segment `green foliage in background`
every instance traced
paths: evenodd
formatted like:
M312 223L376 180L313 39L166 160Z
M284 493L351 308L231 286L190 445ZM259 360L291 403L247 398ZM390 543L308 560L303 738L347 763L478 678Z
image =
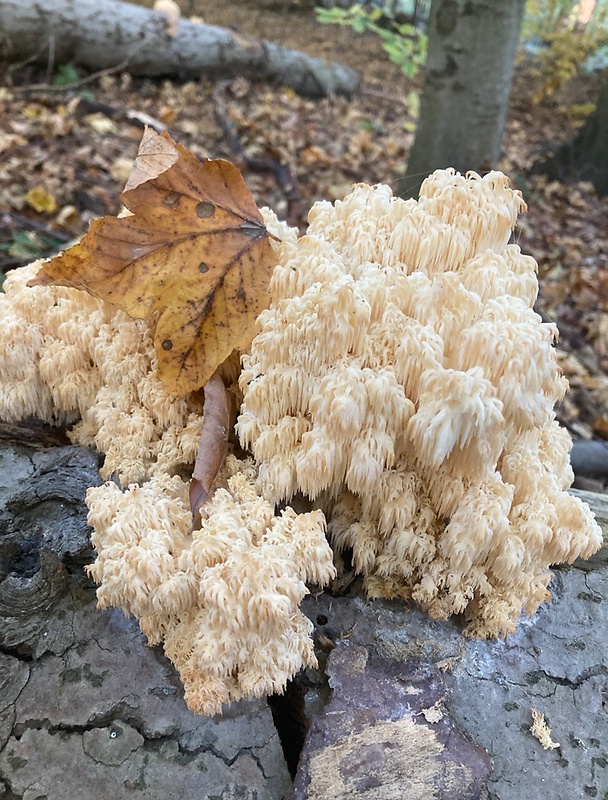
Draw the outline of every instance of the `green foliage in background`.
M564 17L568 17L577 3L572 0L527 0L522 27L522 39L527 40L537 37L542 39L546 35L559 27Z
M534 73L539 80L539 87L533 98L533 102L539 102L550 97L565 83L578 74L591 63L597 67L608 67L608 0L597 0L588 4L571 0L528 0L522 30L522 42L534 45L533 50Z
M5 262L13 266L30 262L41 257L47 257L65 246L65 239L56 238L49 234L33 231L17 231L8 242L0 242L0 263ZM0 276L2 280L4 276Z
M398 65L405 76L409 78L415 77L424 66L427 50L427 36L412 24L399 22L387 15L387 11L380 8L367 8L358 3L346 9L335 7L330 9L316 8L317 21L324 24L336 24L350 27L357 33L373 32L381 39L383 48L392 62Z

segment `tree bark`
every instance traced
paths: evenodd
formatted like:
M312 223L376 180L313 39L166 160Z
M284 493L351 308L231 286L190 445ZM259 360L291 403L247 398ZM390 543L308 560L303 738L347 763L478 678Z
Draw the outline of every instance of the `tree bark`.
M136 622L117 609L95 609L95 587L82 568L93 559L84 496L88 486L100 484L97 453L76 447L24 447L19 433L16 445L0 443L0 796L5 800L29 797L78 800L100 798L162 800L211 797L272 798L291 797L291 782L271 713L264 698L235 704L222 719L197 716L186 709L178 678L169 661L148 645Z
M433 0L429 25L429 45L419 123L406 174L404 196L415 195L425 176L439 168L453 167L462 172L470 170L486 170L495 164L499 156L509 95L525 0Z
M600 493L589 491L571 489L570 493L580 498L583 502L587 503L594 514L603 534L603 544L600 550L586 560L578 559L574 562L574 567L586 571L591 571L596 569L605 567L608 562L608 494Z
M588 117L585 123L572 142L561 146L551 158L535 165L535 172L545 172L550 179L569 181L573 180L590 181L600 195L608 195L608 77L604 83L599 97L596 110Z
M47 4L34 0L1 0L0 5L0 56L9 61L36 60L43 63L56 64L72 62L91 70L103 70L125 63L125 69L135 75L175 75L185 78L244 75L253 79L276 80L307 96L322 96L333 93L349 95L356 91L360 80L357 73L341 64L331 63L273 43L248 38L224 28L180 20L177 35L172 37L167 33L167 18L160 12L116 0L55 0Z

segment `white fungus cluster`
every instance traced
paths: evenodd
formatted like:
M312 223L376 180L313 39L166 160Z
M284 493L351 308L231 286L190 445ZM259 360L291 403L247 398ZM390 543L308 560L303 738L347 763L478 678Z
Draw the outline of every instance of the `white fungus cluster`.
M97 447L106 456L101 475L119 480L88 491L89 520L98 557L89 571L97 582L100 607L115 606L136 615L151 644L161 642L180 673L191 709L214 714L228 701L280 690L302 666L315 664L310 623L298 609L308 582L324 586L335 574L324 522L336 549L348 549L370 596L412 598L439 619L465 611L471 635L500 636L513 631L522 610L531 615L548 595L549 565L589 555L601 545L601 533L588 508L570 495L569 436L556 423L553 408L566 389L552 346L557 331L531 310L537 293L536 263L507 242L524 203L500 173L463 177L450 171L438 171L423 184L420 201L394 199L389 188L358 186L343 202L315 204L307 235L301 238L265 211L266 224L282 239L270 288L271 305L258 319L258 331L239 377L244 398L236 431L256 462L227 457L214 494L201 510L201 527L194 531L184 471L194 461L203 424L200 397L173 398L158 378L152 323L135 320L78 290L27 286L40 262L10 273L0 296L0 418L11 422L31 415L53 423L70 424L73 442ZM288 508L276 516L274 505L299 493L314 500L319 510L300 515Z
M342 202L315 204L306 237L285 245L271 283L271 306L258 318L258 331L239 379L244 398L237 428L243 446L250 449L259 465L259 490L273 503L302 492L327 513L331 542L340 550L351 549L355 568L364 575L368 596L412 598L438 619L465 612L470 635L493 636L512 633L523 609L530 616L548 596L549 565L591 555L601 544L601 532L587 506L566 492L572 481L569 434L555 422L554 406L568 386L560 374L552 345L558 331L544 322L532 309L537 292L536 263L508 241L524 202L501 173L461 176L450 170L436 172L423 183L419 201L395 199L387 186L357 186Z
M297 514L288 507L277 517L272 506L255 492L256 467L229 455L217 482L217 490L201 511L201 526L194 531L188 496L188 482L179 477L194 463L203 424L201 398L175 399L158 378L152 323L134 319L81 291L59 287L27 287L42 261L9 273L0 296L0 419L13 422L31 416L56 424L77 423L68 431L73 442L97 447L105 456L101 476L116 478L126 490L111 480L88 491L87 502L98 558L88 571L99 584L98 603L102 609L113 605L137 616L150 644L161 644L180 673L189 707L198 713L217 714L230 701L279 691L304 666L316 666L310 622L298 608L309 584L325 585L335 573L323 513ZM275 231L287 240L295 240L295 233L273 220ZM223 377L229 384L236 377L232 358L223 367Z
M201 527L193 532L187 485L180 477L158 476L140 486L132 485L124 493L114 484L88 489L89 522L95 529L92 540L99 557L88 571L99 584L98 603L100 607L116 606L137 616L150 644L163 643L165 652L179 671L188 705L195 713L221 713L222 704L245 697L259 696L284 690L286 682L304 666L317 666L312 640L312 624L298 608L307 591L306 583L325 584L334 574L332 555L325 537L325 521L321 511L298 515L289 507L276 517L273 506L258 495L255 489L256 469L250 464L229 455L212 498L201 510Z
M95 447L105 455L102 477L114 475L124 484L147 479L150 475L170 473L176 466L194 461L202 425L201 404L171 396L158 378L152 328L147 322L134 319L82 291L60 287L27 287L43 262L38 261L8 274L0 294L0 419L12 422L31 416L55 424L76 423L69 433L73 443Z

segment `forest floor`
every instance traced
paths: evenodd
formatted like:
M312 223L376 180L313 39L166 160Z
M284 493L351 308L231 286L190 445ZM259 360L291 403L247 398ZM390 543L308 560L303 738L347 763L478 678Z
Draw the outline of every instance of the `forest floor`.
M28 65L0 68L0 269L4 271L51 251L83 233L92 218L120 211L120 196L148 116L166 126L174 138L200 156L228 158L240 167L259 205L267 205L303 230L308 209L317 199L340 200L355 182L388 183L396 193L403 188L403 175L414 136L420 77L409 81L386 57L376 36L316 23L313 11L285 0L251 3L240 0L191 0L187 12L219 25L348 64L363 74L363 86L355 98L304 99L284 87L239 78L214 83L135 79L126 74L78 75L65 65L51 65L41 72ZM560 327L559 360L573 388L559 410L559 417L575 437L608 439L608 196L600 199L589 184L567 185L532 173L534 162L550 147L570 140L597 94L597 80L588 74L575 79L548 100L534 104L532 97L537 87L528 62L518 63L499 167L522 192L529 207L514 236L518 244L538 261L541 287L536 311ZM269 171L248 170L244 157L266 159L288 166L297 191L288 196ZM81 80L73 86L48 85L57 80Z

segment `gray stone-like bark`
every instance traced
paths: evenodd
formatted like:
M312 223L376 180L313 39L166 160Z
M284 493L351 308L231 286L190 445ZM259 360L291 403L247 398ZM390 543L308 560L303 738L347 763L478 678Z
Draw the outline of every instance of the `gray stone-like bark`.
M361 598L332 598L325 595L305 600L305 611L317 625L317 638L327 647L365 647L372 662L382 664L401 662L403 681L416 693L417 686L411 676L418 670L436 667L441 673L445 691L441 706L456 728L486 750L494 764L486 789L477 796L500 800L521 800L525 798L604 798L608 792L608 613L608 566L606 562L590 572L573 568L557 571L550 587L554 598L531 620L522 621L516 634L503 641L480 641L463 638L456 622L434 622L418 610L396 601L365 601ZM330 660L329 688L323 675L308 675L309 693L316 703L331 690L332 684L348 682L348 674L336 675L341 663ZM302 769L307 770L311 760L331 765L336 781L345 779L339 763L319 759L332 743L317 739L306 746ZM543 714L558 748L546 751L532 734L532 708ZM365 795L352 783L346 783L350 793L332 795L333 800L345 798L383 798L380 788ZM407 797L417 778L403 767L401 793L386 797ZM334 699L313 723L314 728L331 728ZM394 706L386 705L384 720L401 718L404 705L396 692ZM348 693L339 688L342 722L345 726ZM356 728L361 716L357 703L350 701L351 724ZM310 776L297 775L296 786ZM365 693L365 686L358 686L359 697Z
M49 3L40 3L35 0L3 0L0 4L0 55L6 60L36 59L44 64L50 61L56 64L72 62L92 70L101 70L125 64L125 69L135 75L176 75L185 78L243 75L252 79L276 80L305 95L318 96L334 93L349 95L356 91L360 80L357 73L343 65L324 61L273 43L251 39L224 28L181 20L177 36L168 35L166 17L160 12L116 0L55 0Z
M346 641L338 642L330 656L327 670L333 695L323 716L313 720L301 761L295 788L296 800L345 800L354 797L382 800L429 800L478 800L483 794L492 763L485 750L463 734L446 713L444 707L445 687L438 668L419 664L410 669L402 663L385 659L370 661L368 648Z
M198 717L187 710L175 671L160 649L148 647L136 623L116 610L98 611L95 604L95 590L81 568L92 556L83 500L86 487L98 483L97 455L75 447L36 450L7 446L0 449L0 795L23 800L87 800L91 798L181 800L213 797L224 800L287 800L291 794L291 782L270 710L264 700L234 704L222 718Z
M321 670L306 672L298 682L309 687L303 705L312 723L297 778L298 800L390 800L409 798L520 800L535 797L603 797L608 790L608 716L602 706L608 696L608 566L605 548L590 570L586 561L556 572L551 588L555 598L505 642L465 640L456 622L439 623L400 602L367 602L361 597L308 597L304 609L315 623ZM292 787L270 711L264 700L231 705L222 718L197 717L187 710L177 675L160 648L148 648L135 622L116 610L98 611L93 587L82 568L92 558L83 499L86 487L99 482L96 454L76 447L36 448L0 445L0 792L12 800L88 800L96 797L161 799L288 800ZM558 748L545 751L531 733L533 708L544 714ZM595 504L606 527L608 506L594 495L578 493ZM293 701L292 733L288 721L284 737L293 739L299 702Z
M499 156L521 22L525 0L433 0L429 25L429 45L419 123L404 182L404 195L416 194L422 180L435 169L453 167L462 172L487 169L494 166Z

